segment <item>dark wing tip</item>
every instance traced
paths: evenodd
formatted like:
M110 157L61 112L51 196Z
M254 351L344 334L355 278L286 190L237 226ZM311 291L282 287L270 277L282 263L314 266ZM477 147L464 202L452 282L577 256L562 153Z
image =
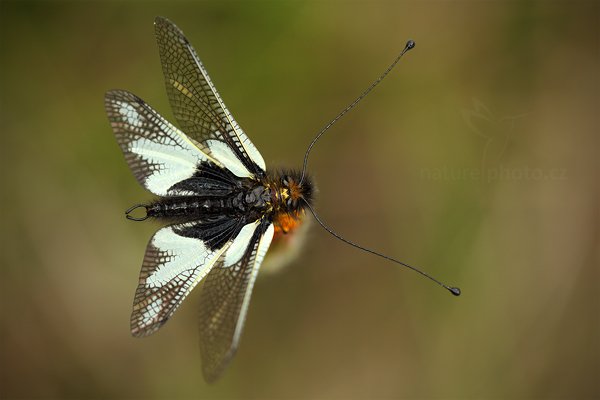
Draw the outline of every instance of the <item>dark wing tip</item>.
M164 17L160 16L157 16L154 21L155 31L156 35L163 34L161 33L166 32L170 30L177 32L179 30L175 24L168 19Z
M110 89L112 90L107 90L104 95L105 103L108 103L117 99L121 98L122 96L123 91L118 89Z
M136 98L138 97L133 94L125 90L117 89L112 89L105 92L105 99L110 100L108 99L123 100L131 100Z
M205 382L209 384L213 384L217 382L221 376L224 369L217 371L207 368L203 366L202 371Z
M142 104L146 104L143 100L134 94L126 90L116 89L110 89L105 94L105 103L108 103L118 101L132 102Z
M120 102L145 104L142 100L132 93L125 90L116 89L112 89L105 92L104 98L104 102L105 108L110 117L112 115L119 115L118 111Z
M104 97L104 103L105 109L110 118L114 114L118 114L116 111L118 102L124 100L124 97L127 92L122 90L112 89L105 92Z
M170 33L177 37L185 43L189 43L182 30L178 26L168 19L161 16L157 16L154 21L155 29L155 33L157 37L159 37Z
M155 26L161 26L168 25L172 25L171 21L166 18L167 17L160 16L156 16L154 22Z
M234 356L237 351L237 346L233 346L229 351L222 360L214 360L214 362L210 362L204 358L202 361L202 373L205 380L208 384L213 384L219 380L231 362Z

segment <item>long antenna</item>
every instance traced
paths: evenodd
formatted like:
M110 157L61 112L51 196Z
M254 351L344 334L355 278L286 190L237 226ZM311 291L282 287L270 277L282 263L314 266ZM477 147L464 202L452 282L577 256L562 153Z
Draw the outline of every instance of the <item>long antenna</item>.
M313 147L323 134L339 120L344 115L353 108L377 86L389 73L399 61L406 52L415 47L415 42L412 40L408 40L403 50L383 73L358 97L348 106L343 110L333 119L317 134L308 147L304 157L303 168L299 185L302 185L305 177L309 155Z
M398 264L414 271L431 280L449 291L455 296L459 296L461 292L460 288L448 286L439 281L426 273L417 268L393 258L359 245L349 240L342 237L331 229L323 222L309 203L308 201L304 201L304 202L318 223L329 233L338 239L354 247Z

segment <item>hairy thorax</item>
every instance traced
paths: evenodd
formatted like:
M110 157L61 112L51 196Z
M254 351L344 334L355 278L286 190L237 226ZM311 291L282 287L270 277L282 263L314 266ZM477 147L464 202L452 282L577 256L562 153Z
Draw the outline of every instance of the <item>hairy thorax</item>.
M304 216L307 204L311 204L313 200L314 186L310 178L305 176L301 183L301 174L294 171L283 171L285 172L270 173L265 181L270 193L270 204L272 220L274 222L276 238L281 235L293 232L300 224Z

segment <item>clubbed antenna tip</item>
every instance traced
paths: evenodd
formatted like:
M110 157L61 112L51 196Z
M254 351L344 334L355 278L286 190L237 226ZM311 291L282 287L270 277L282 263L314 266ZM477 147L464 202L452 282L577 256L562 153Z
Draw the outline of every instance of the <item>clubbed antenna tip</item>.
M460 296L461 292L460 288L456 287L447 287L447 288L452 294L456 296Z
M420 269L398 260L378 252L362 246L342 237L330 228L322 221L308 201L305 201L306 206L321 227L333 236L343 242L361 250L380 257L405 267L414 271L429 279L444 288L450 291L453 295L458 296L462 293L458 287L451 287L444 284L440 281L421 270Z
M405 47L402 51L385 71L357 98L334 118L323 128L322 128L309 145L305 153L301 177L299 185L300 185L304 182L309 155L313 147L323 134L343 116L352 109L378 85L389 73L399 61L406 52L415 46L415 42L412 40L408 40Z

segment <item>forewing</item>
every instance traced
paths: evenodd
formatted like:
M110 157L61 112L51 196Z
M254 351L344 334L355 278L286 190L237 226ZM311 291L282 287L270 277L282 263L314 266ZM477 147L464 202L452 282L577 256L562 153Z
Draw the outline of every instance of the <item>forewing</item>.
M155 29L168 96L175 116L181 128L191 137L204 146L204 150L210 153L239 177L262 176L266 168L264 159L234 119L225 106L193 48L180 29L170 21L158 16L155 20Z
M198 282L204 278L218 262L223 266L223 259L235 264L241 259L240 244L245 237L252 236L259 224L258 221L247 223L241 219L233 219L227 216L220 215L189 223L176 224L160 229L148 243L135 296L131 321L131 331L134 336L146 336L156 331L167 321Z
M273 223L263 221L248 242L242 257L239 261L228 267L221 267L217 265L206 277L200 296L200 348L203 365L204 378L209 382L214 382L220 375L235 353L243 328L254 283L261 263L270 245L274 232Z
M140 184L153 193L160 196L168 196L194 194L188 191L174 188L175 184L190 178L196 174L201 163L209 166L220 167L221 163L206 153L183 133L167 121L142 100L133 94L125 91L116 90L107 92L105 96L105 108L118 143L132 172Z

